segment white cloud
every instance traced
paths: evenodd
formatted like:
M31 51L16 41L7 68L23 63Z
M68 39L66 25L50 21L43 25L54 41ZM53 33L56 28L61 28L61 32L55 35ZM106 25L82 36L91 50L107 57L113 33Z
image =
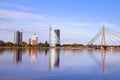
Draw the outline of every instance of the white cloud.
M72 26L76 26L85 27L89 27L95 25L91 23L72 23Z
M37 10L34 8L28 7L21 5L12 4L4 2L0 2L0 5L3 6L11 8L14 8L27 11L32 10Z
M48 42L49 38L49 28L47 24L41 24L37 22L38 23L33 22L33 23L28 25L24 24L23 25L12 23L0 23L0 34L4 34L4 36L0 36L0 39L7 41L9 41L13 42L14 40L14 31L18 31L16 30L23 32L23 40L27 42L28 42L29 39L32 34L37 34L39 38L39 41L42 42L46 41L47 40Z
M0 9L0 18L7 19L44 19L46 15L35 14L24 12L19 12L10 10Z
M84 27L102 27L103 25L108 28L109 28L118 27L114 25L115 24L107 23L102 22L104 23L91 23L87 22L89 23L82 22L84 23L74 23L70 24L73 26Z
M51 25L52 27L56 26L59 30L60 28L61 39L61 43L82 43L86 44L87 41L88 43L88 39L91 34L89 30L87 29L80 29L72 27L68 27L59 25Z
M13 32L17 30L23 31L26 32L30 32L30 33L34 32L39 33L44 32L49 29L48 25L44 24L41 24L37 22L35 23L36 22L32 23L31 23L28 25L25 24L23 25L12 23L0 23L0 30L3 31L1 30L6 31L13 31Z

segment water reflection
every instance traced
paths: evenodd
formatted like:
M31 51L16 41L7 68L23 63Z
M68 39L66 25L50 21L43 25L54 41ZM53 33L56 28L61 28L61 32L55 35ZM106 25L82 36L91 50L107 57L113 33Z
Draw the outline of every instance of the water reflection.
M60 50L59 49L51 48L50 51L49 64L49 69L56 68L54 67L59 67L60 59Z
M119 80L120 78L119 73L120 75L120 49L119 51L113 50L112 52L109 50L77 50L59 49L61 50L54 48L49 49L35 48L32 48L28 49L1 49L0 54L0 80L42 80L65 80L63 79L70 80L80 80L78 79L85 80L108 80L112 79L111 80L117 77L118 79L116 80ZM25 64L21 64L16 66L16 64L20 63L22 62ZM37 62L33 63L31 63L35 61ZM14 64L13 62L14 60Z
M105 72L105 64L106 54L106 50L97 51L96 49L96 51L91 49L89 50L88 51L90 56L96 63L97 64L99 65L97 66L101 66L101 69L103 75ZM101 52L101 59L99 60L96 55L95 57L95 54L100 54ZM100 53L97 53L98 52ZM101 61L100 62L100 60L101 60Z
M0 54L3 54L4 50L3 48L0 48Z
M45 54L47 57L48 51L48 49L45 49Z
M105 64L106 54L106 50L102 50L101 53L102 51L102 72L104 75L105 68Z
M35 62L37 59L37 55L38 49L34 48L30 48L29 50L29 54L31 62Z
M22 61L22 50L20 49L15 49L14 52L14 59L13 59L15 64L23 62Z

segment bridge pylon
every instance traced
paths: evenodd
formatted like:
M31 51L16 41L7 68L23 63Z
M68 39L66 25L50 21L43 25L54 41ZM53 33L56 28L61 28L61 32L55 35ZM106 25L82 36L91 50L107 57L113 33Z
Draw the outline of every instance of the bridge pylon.
M101 49L106 49L106 43L105 32L105 28L103 24L102 31L102 36L101 45Z

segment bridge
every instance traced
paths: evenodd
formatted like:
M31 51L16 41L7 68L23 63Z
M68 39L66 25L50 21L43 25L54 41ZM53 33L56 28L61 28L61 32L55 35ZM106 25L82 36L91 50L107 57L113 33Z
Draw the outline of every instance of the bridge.
M87 43L87 47L90 47L98 49L107 49L116 48L120 48L120 32L117 31L106 27L103 25L101 30Z

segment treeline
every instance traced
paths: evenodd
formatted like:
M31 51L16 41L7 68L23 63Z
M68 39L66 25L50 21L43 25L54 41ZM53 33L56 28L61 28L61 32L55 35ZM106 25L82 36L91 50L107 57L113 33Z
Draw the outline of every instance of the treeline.
M18 45L14 43L10 42L5 42L1 40L0 41L0 47L49 47L49 44L46 40L44 43L40 42L36 45L31 45L26 42L22 42L22 43ZM57 46L60 47L73 47L77 48L78 47L82 47L82 48L86 46L82 44L78 44L74 43L75 44L64 44Z
M75 44L63 44L62 47L84 47L84 45L83 44L79 44L73 43Z
M31 45L26 42L22 42L22 43L18 45L14 43L10 42L5 42L1 40L0 41L0 47L49 47L49 45L47 41L46 41L43 43L41 42L36 45Z

